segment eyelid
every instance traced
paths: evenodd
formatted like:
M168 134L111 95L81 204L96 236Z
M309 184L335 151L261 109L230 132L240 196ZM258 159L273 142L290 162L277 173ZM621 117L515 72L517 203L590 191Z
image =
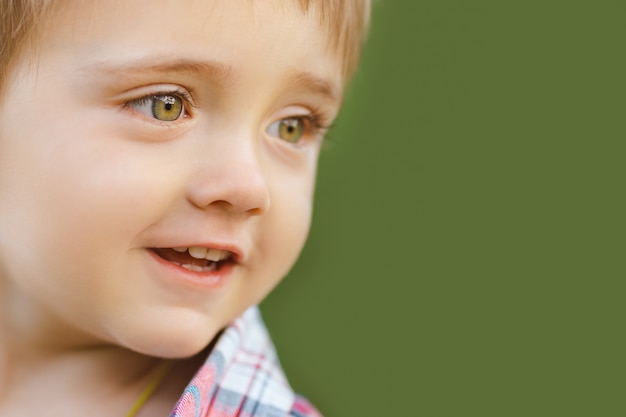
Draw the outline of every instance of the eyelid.
M159 124L171 125L193 116L193 111L196 107L193 95L190 90L181 86L173 85L155 85L138 89L131 98L125 100L123 107L142 116L146 119ZM132 108L131 104L136 104L143 100L149 100L160 96L174 96L179 97L182 101L185 115L180 119L172 121L164 121L146 116Z
M309 113L309 114L289 116L283 117L275 120L269 124L265 131L269 135L292 146L301 146L305 143L313 141L318 141L323 139L327 131L330 126L322 121L321 116L316 113ZM281 124L291 120L298 120L302 127L302 131L298 137L293 140L281 136Z
M328 113L321 109L312 107L312 108L301 106L290 106L273 115L271 122L266 129L267 131L273 126L285 120L292 119L300 119L304 121L306 131L304 133L302 140L308 140L317 138L321 139L332 126L333 117L330 117Z
M312 109L307 115L301 116L295 116L295 119L299 117L305 119L307 126L304 126L311 131L306 133L314 138L322 139L326 133L332 126L333 118L329 117L326 113L319 109Z

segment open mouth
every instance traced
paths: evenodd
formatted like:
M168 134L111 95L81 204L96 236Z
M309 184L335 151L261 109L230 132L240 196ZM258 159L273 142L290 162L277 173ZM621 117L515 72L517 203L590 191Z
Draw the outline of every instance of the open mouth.
M204 247L177 247L175 248L152 248L152 251L164 260L188 270L196 272L212 272L217 271L226 265L234 263L233 255L230 251L215 249L211 249Z

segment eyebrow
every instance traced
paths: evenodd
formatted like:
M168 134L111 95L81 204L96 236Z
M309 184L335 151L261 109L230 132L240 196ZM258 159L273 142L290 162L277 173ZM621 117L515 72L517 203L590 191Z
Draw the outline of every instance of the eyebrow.
M215 61L201 61L182 59L163 59L149 57L137 59L131 62L99 62L82 67L79 71L91 74L115 76L122 74L140 75L145 74L169 74L173 73L208 76L226 83L233 82L236 78L235 72L231 66ZM341 90L328 81L308 71L300 71L294 70L288 74L285 80L285 85L304 88L316 94L337 102L341 101Z
M121 73L131 73L135 74L150 73L163 74L172 73L195 74L206 74L214 78L227 80L233 78L232 67L218 62L210 61L198 61L182 59L174 60L166 60L151 58L142 58L129 63L125 62L116 63L114 62L100 62L82 67L81 72L117 75Z
M295 71L287 77L287 85L291 85L306 88L315 93L330 98L331 100L339 102L341 99L340 94L334 86L329 82L309 72L299 72Z

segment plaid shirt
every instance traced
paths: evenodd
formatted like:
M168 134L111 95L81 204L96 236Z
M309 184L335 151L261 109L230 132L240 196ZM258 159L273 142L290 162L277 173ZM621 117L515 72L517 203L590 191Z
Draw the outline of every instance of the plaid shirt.
M170 416L171 417L321 417L318 411L304 399L295 394L290 387L279 364L275 350L263 323L257 307L252 307L223 332L207 359L185 390Z

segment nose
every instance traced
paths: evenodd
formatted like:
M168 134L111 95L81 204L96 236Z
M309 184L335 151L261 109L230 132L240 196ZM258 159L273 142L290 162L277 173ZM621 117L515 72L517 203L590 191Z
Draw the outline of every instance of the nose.
M214 155L201 155L197 174L191 182L188 192L188 199L194 206L203 209L213 206L220 206L229 212L238 213L246 213L250 215L260 215L268 211L270 206L270 194L267 179L262 168L258 150L251 145L243 145L235 143L221 147Z

